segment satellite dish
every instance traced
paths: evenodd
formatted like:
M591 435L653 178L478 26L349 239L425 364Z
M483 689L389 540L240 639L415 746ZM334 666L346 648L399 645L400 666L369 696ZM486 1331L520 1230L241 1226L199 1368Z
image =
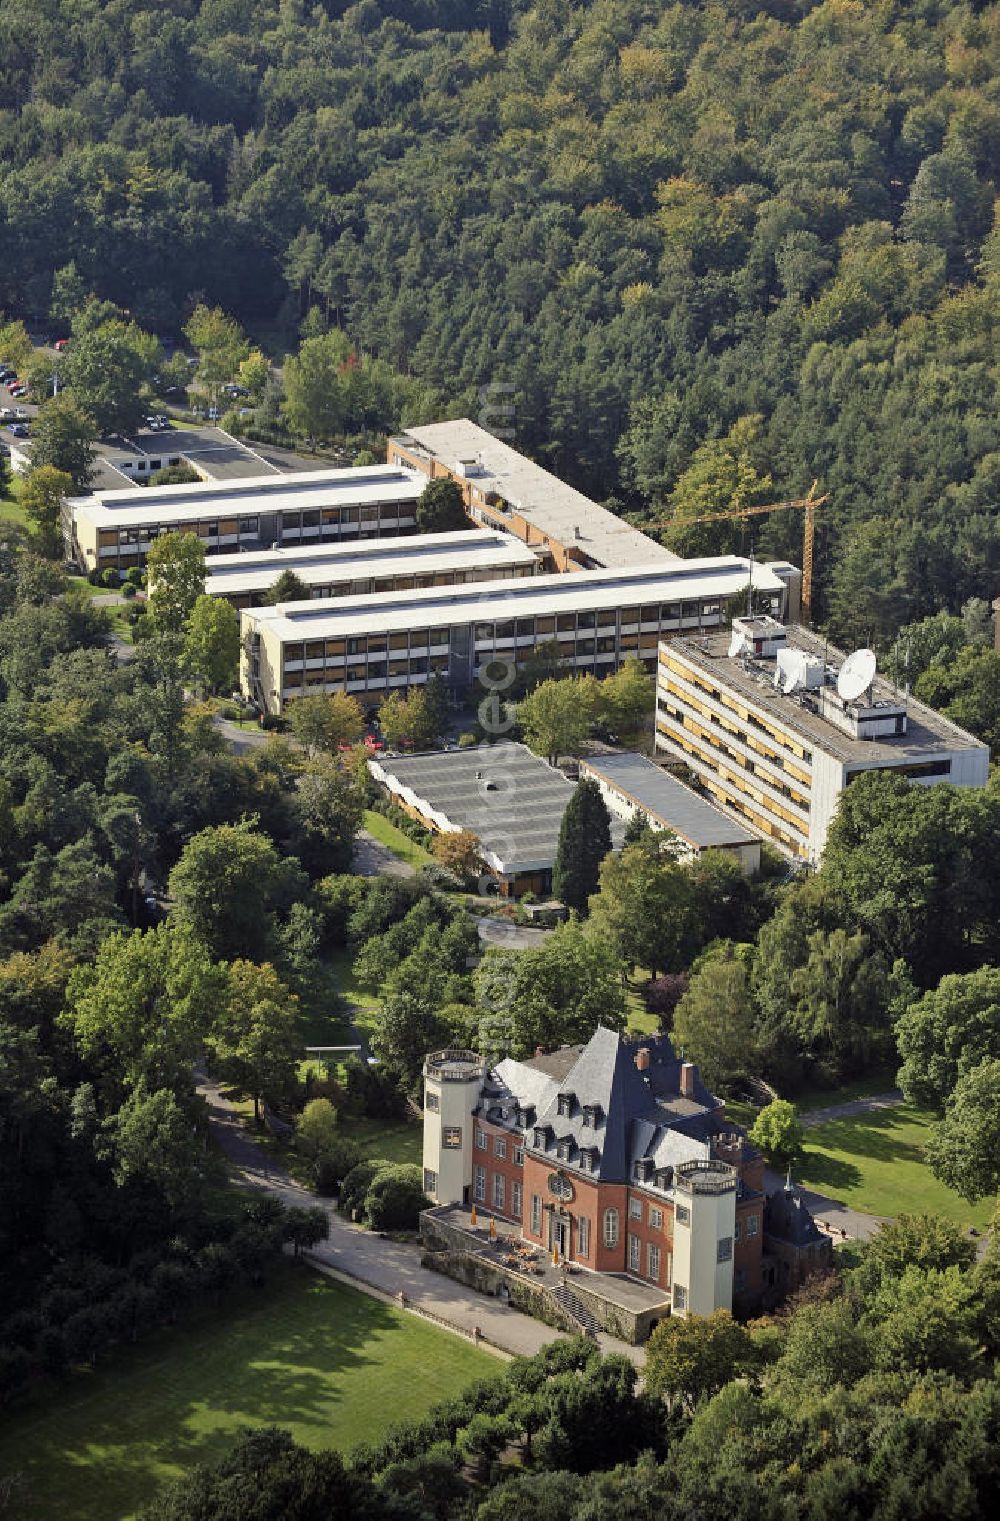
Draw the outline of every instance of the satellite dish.
M875 676L877 662L875 653L871 649L863 648L853 652L845 661L839 672L837 680L837 693L844 702L851 702L860 697L870 686Z
M730 644L728 650L728 658L734 658L750 650L752 647L745 634L741 629L735 629L732 633Z

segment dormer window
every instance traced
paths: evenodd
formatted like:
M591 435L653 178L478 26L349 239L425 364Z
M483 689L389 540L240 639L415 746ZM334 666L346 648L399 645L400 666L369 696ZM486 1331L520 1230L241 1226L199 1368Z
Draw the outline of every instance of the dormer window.
M572 1115L574 1100L574 1095L571 1093L560 1093L557 1098L557 1109L559 1116L568 1118Z
M541 1149L547 1149L551 1129L547 1126L539 1126L534 1128L533 1135L533 1143L536 1148Z
M584 1125L590 1128L596 1128L601 1121L603 1112L601 1106L597 1104L584 1104L582 1111L582 1116Z
M666 1190L672 1187L674 1171L671 1166L656 1169L655 1180L656 1186L661 1189Z
M558 1141L556 1149L559 1161L570 1161L574 1147L574 1141L570 1138L563 1138Z
M646 1158L641 1158L636 1163L636 1172L637 1178L641 1181L648 1181L653 1177L654 1165L652 1159Z

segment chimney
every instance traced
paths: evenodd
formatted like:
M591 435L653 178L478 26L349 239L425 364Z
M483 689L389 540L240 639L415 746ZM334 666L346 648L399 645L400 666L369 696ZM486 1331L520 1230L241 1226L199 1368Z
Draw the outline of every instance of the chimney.
M683 1062L680 1069L679 1088L681 1096L693 1100L695 1096L695 1086L697 1071L696 1066L689 1062Z
M643 1046L636 1051L634 1058L634 1062L638 1071L643 1072L647 1071L650 1065L651 1054L648 1046Z
M582 539L582 534L581 529L579 525L574 525L573 534L574 532L574 539L578 541Z

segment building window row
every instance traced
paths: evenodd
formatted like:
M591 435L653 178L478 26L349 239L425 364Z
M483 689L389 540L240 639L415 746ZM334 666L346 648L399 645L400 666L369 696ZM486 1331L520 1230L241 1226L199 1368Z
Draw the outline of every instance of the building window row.
M731 762L804 810L809 810L809 797L791 786L782 776L771 775L768 771L718 737L713 728L706 728L683 709L666 701L661 696L657 705L659 713L667 715L676 723L698 736L713 752L722 754ZM667 687L670 694L686 702L686 696L675 692L672 687ZM773 764L780 769L784 769L782 760L778 758Z
M743 814L757 829L778 840L800 856L806 854L808 833L806 824L776 801L756 790L747 782L743 773L733 774L718 761L703 747L692 743L683 732L657 721L657 731L666 743L665 747L680 751L700 764L695 766L704 784L719 800ZM774 823L775 815L796 830L797 835L790 835ZM763 812L755 810L742 800L741 794L746 794ZM718 787L718 782L728 782L734 791Z
M706 677L677 658L676 654L660 653L660 664L686 683L699 689L721 706L737 714L741 724L753 726L766 735L783 749L789 751L808 766L812 762L812 753L810 749L727 692L718 688Z

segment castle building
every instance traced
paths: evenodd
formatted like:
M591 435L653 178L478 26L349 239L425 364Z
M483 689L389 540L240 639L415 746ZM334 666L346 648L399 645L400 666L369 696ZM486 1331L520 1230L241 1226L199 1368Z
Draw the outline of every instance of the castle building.
M751 1309L778 1282L768 1246L763 1158L740 1128L726 1121L724 1104L706 1089L695 1066L677 1058L667 1036L652 1037L635 1044L601 1026L584 1046L569 1046L522 1061L507 1058L491 1067L475 1052L448 1050L428 1055L424 1069L424 1188L435 1204L471 1208L517 1226L523 1240L582 1272L630 1278L659 1291L673 1315L707 1315L718 1309ZM797 1197L794 1231L782 1211L782 1283L801 1277L798 1260L804 1250L809 1271L829 1261L830 1247Z

